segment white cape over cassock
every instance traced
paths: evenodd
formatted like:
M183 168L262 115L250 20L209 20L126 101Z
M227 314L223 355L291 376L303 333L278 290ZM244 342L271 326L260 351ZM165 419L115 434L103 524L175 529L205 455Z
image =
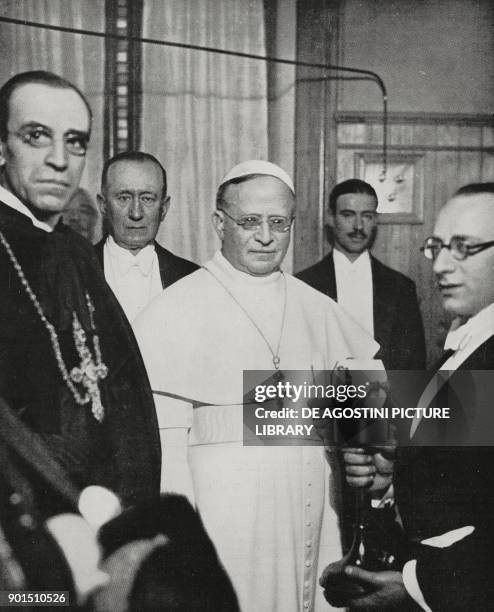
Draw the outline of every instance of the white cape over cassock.
M336 514L333 507L330 471L323 449L313 446L266 447L242 446L243 370L273 370L272 354L261 331L275 352L280 338L280 326L286 285L286 312L279 352L281 370L333 369L337 362L350 358L369 359L377 352L378 344L333 301L290 275L277 272L267 277L255 277L236 270L218 253L206 266L172 285L148 306L133 325L153 389L163 443L162 490L172 490L188 494L194 500L212 539L237 591L242 610L256 612L288 612L332 609L322 596L317 580L325 565L342 557ZM260 332L225 287L235 296L259 327Z

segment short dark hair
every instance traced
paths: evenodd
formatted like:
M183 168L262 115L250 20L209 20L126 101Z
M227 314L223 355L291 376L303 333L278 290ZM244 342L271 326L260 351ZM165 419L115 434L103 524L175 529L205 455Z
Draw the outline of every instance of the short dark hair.
M338 197L347 194L365 194L374 197L376 201L376 205L377 207L378 200L376 192L370 184L362 180L353 178L346 180L337 184L330 193L328 202L329 208L333 213L336 213L336 202Z
M20 73L10 78L0 89L0 140L5 141L8 135L8 129L9 107L10 99L15 90L24 85L31 84L42 84L50 87L62 89L70 89L76 92L80 97L84 103L88 112L90 120L89 134L91 132L91 128L93 116L91 108L86 98L80 90L73 84L69 81L51 72L39 70Z
M167 195L167 176L166 171L158 159L149 153L138 151L125 151L117 154L112 157L105 162L103 167L101 181L101 189L103 193L106 188L107 178L108 172L111 166L118 162L139 162L137 163L151 162L157 165L161 169L163 180L162 198Z
M468 184L460 188L455 192L454 196L471 195L477 195L487 193L494 195L494 182L480 182L478 183L474 183Z

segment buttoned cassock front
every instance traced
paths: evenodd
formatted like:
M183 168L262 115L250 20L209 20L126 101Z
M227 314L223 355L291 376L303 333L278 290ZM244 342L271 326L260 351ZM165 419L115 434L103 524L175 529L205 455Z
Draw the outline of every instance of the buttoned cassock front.
M273 357L265 340L275 349L279 338L285 280L278 271L267 277L255 277L236 270L218 253L204 268L181 280L155 300L137 319L134 326L152 385L162 437L174 440L176 453L163 456L162 484L166 487L178 487L194 498L209 533L237 591L242 611L293 612L328 608L316 583L322 566L342 556L336 513L332 506L330 470L322 447L287 446L283 447L243 446L242 398L243 370L273 370ZM285 275L287 300L285 324L279 351L281 369L332 369L337 361L352 357L371 358L379 346L336 303L289 275ZM263 336L255 327L239 303L261 327ZM235 299L221 285L226 285Z

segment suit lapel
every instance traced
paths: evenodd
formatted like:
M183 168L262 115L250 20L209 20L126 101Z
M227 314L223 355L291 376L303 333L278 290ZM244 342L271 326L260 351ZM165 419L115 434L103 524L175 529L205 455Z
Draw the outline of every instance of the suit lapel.
M467 370L494 370L494 335L489 338L479 347L460 365L458 369Z
M160 276L163 290L175 282L181 277L174 262L174 256L155 241L155 248L157 255L159 264Z
M337 301L337 292L335 270L333 255L331 251L324 260L323 258L325 276L324 280L325 288L319 289L328 295L328 296Z
M170 275L171 272L169 258L167 257L167 253L155 240L155 249L157 254L159 266L161 283L164 290L171 282Z
M107 238L104 238L94 246L95 252L98 260L102 268L104 269L104 246L106 239Z
M392 341L391 336L391 327L390 323L394 317L393 306L395 301L393 287L389 286L383 273L383 269L375 258L371 255L372 288L373 294L373 307L374 335L375 339L383 346L389 346Z
M329 253L320 261L298 274L296 276L308 284L316 290L328 296L334 300L338 299L337 298L336 282L335 273L334 262L332 253Z
M446 382L444 387L438 391L437 396L431 401L429 405L438 406L446 406L451 404L451 421L444 423L453 429L456 428L454 432L457 436L462 429L464 433L472 424L472 415L469 411L471 402L464 398L475 398L475 387L470 387L471 381L467 378L461 378L461 391L466 392L464 397L462 393L460 397L451 391L454 387L455 373L453 372L448 382ZM460 364L456 371L467 372L477 370L491 370L494 366L494 336L492 336L473 352L464 362ZM414 444L420 443L419 437L414 435L412 438ZM437 363L436 372L445 361L444 358ZM419 431L422 424L421 422L416 430Z

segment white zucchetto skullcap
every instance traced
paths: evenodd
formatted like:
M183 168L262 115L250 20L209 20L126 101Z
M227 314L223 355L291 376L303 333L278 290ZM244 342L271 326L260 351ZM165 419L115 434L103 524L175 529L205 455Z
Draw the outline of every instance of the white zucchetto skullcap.
M270 162L262 160L250 160L239 163L235 166L225 175L220 183L219 187L235 179L237 179L254 174L259 174L276 177L288 186L288 187L295 196L295 189L291 178L282 168Z

